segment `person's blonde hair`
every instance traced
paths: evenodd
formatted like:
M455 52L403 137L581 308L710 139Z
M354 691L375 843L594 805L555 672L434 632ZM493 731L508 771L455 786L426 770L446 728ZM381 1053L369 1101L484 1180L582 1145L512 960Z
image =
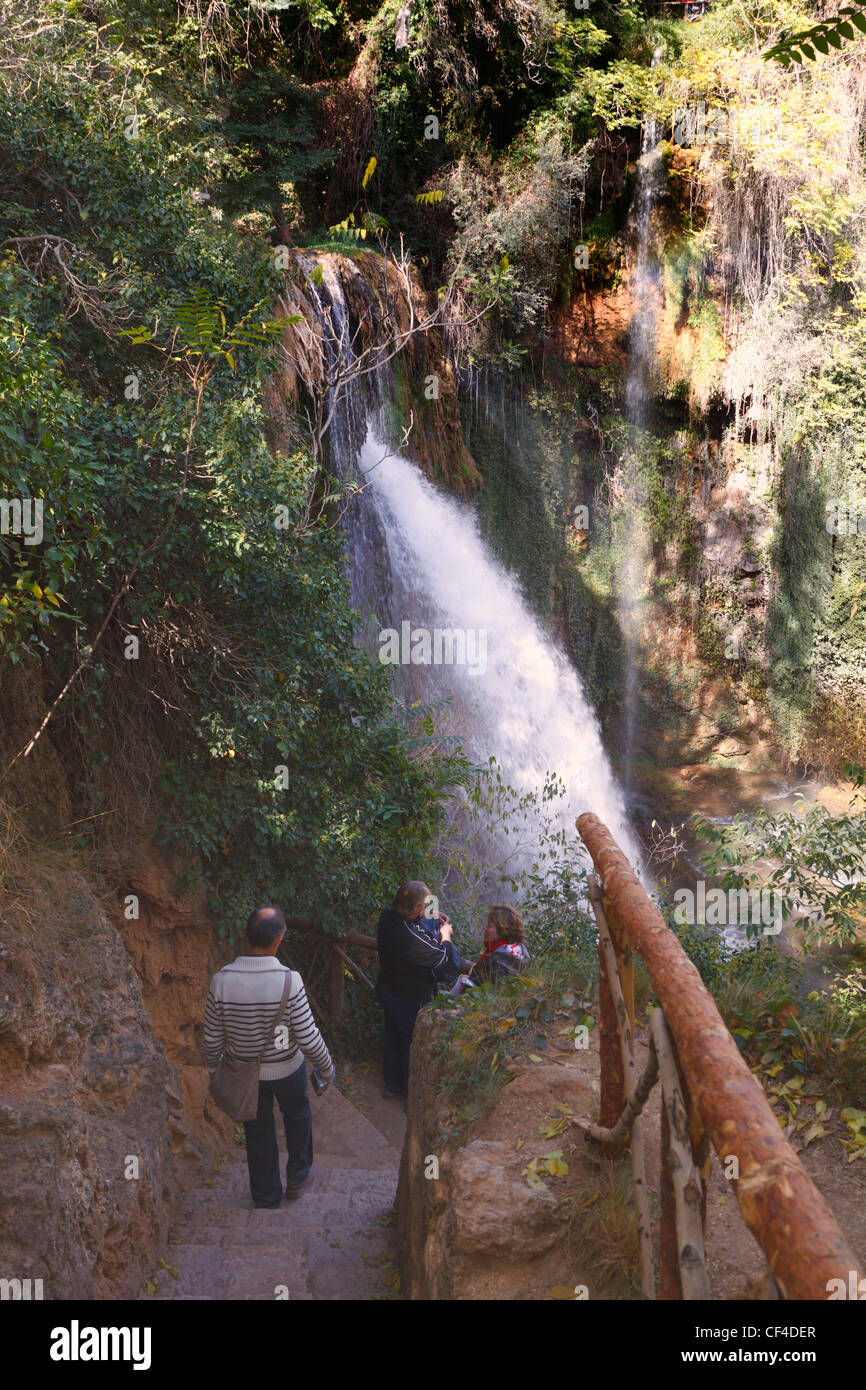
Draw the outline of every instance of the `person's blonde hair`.
M524 942L524 927L522 917L511 907L501 905L489 908L488 920L495 927L498 939L509 944Z

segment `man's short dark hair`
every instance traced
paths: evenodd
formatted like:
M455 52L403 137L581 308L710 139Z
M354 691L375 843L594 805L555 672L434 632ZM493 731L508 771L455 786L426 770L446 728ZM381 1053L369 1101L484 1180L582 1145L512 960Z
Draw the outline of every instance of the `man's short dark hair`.
M279 909L272 907L262 907L253 911L248 919L246 926L246 933L249 944L256 949L264 949L270 947L286 930L285 918Z
M398 890L392 905L392 910L398 913L406 913L413 910L419 902L427 898L430 891L425 883L419 880L406 881Z

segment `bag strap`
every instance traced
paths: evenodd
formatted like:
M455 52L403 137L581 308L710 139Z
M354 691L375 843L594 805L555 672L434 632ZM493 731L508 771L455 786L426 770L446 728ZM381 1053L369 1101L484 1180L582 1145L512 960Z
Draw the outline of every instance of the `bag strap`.
M258 1060L260 1065L265 1052L271 1044L275 1035L276 1030L285 1007L292 981L292 970L286 969L286 976L279 1005L267 1038L260 1052Z

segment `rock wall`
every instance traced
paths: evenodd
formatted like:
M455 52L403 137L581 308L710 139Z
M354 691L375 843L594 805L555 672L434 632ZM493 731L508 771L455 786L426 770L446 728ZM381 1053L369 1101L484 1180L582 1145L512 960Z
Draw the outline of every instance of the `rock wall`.
M377 374L358 379L363 397L384 406L384 421L390 444L418 463L427 474L457 493L470 493L480 485L480 476L462 435L457 379L439 326L419 335L412 331L412 324L429 319L436 307L435 298L425 292L413 271L407 283L391 261L368 249L350 257L334 253L315 253L318 268L326 272L317 292L326 300L338 284L348 318L348 328L357 355L370 352L376 344L394 343L398 335L406 335L399 352L386 356ZM311 287L303 281L312 260L312 253L302 266L294 262L286 274L278 310L302 316L306 323L288 326L284 335L286 356L265 391L270 443L278 453L291 447L286 423L305 391L322 383L326 350ZM362 443L365 423L361 415L351 422ZM352 418L350 391L343 402ZM406 283L411 287L411 313ZM367 358L365 370L369 372L372 358Z
M168 1227L174 1183L169 1125L172 1114L180 1120L182 1108L164 1052L142 1000L141 986L119 935L106 916L86 879L71 869L53 874L53 905L47 892L38 892L39 918L30 922L3 903L3 969L0 975L0 1133L3 1151L0 1205L3 1274L7 1277L43 1279L45 1298L118 1298L134 1296Z
M571 1198L573 1182L586 1174L581 1142L570 1156L570 1184L547 1190L529 1187L524 1174L530 1154L524 1134L537 1135L537 1122L558 1101L569 1105L577 1117L597 1112L597 1079L594 1053L576 1053L567 1065L518 1067L491 1110L458 1140L443 1140L450 1112L441 1084L442 1013L422 1011L416 1026L411 1055L408 1123L401 1162L397 1199L399 1248L403 1286L410 1300L473 1300L547 1298L549 1287L573 1280L573 1262L566 1237L574 1217ZM438 1161L438 1177L432 1177L432 1158Z
M192 1178L192 1160L207 1160L234 1141L228 1119L208 1104L198 1034L211 962L211 936L201 903L178 892L178 869L145 833L124 847L114 880L68 839L72 800L59 753L47 736L8 777L0 804L0 1186L0 1277L42 1280L45 1299L134 1297L156 1264L156 1251L167 1235L175 1194ZM4 768L32 732L44 707L38 672L23 667L4 683L0 759ZM140 919L127 922L119 904L128 892L140 896Z

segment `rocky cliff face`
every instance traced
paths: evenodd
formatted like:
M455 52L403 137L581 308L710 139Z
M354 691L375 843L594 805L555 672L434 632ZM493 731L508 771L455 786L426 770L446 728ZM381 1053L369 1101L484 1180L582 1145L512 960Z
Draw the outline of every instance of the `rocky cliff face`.
M717 404L689 400L681 363L697 330L686 321L678 328L675 285L660 310L658 380L650 427L634 445L622 406L634 298L626 277L613 288L577 291L568 308L555 315L543 360L543 384L519 393L492 385L482 410L465 410L467 442L483 478L478 504L486 533L503 562L518 573L531 599L569 650L602 721L608 747L616 753L627 657L618 615L619 591L627 550L625 461L631 449L638 457L644 497L635 523L643 549L636 655L639 671L638 760L659 767L712 763L751 774L785 763L785 754L768 699L774 623L778 626L778 466L770 442L739 437L731 417ZM716 340L706 327L694 357L719 369Z
M441 1089L442 1014L422 1011L416 1026L411 1057L410 1104L397 1196L399 1246L404 1289L410 1299L434 1300L451 1299L469 1300L545 1298L551 1286L573 1282L573 1261L565 1239L572 1219L573 1182L587 1173L581 1144L571 1155L570 1184L546 1190L529 1186L524 1175L531 1154L523 1135L537 1133L537 1122L557 1101L581 1116L597 1109L597 1081L591 1053L575 1053L566 1065L518 1066L491 1110L457 1141L442 1138L450 1117Z
M416 462L427 474L457 493L469 493L481 483L479 473L462 437L457 379L439 326L419 335L412 325L429 319L436 309L435 297L424 292L413 270L403 278L392 262L366 249L351 257L334 253L310 253L298 258L286 273L279 308L306 320L288 327L285 334L286 358L265 393L273 447L285 450L288 440L280 438L280 425L298 405L305 392L327 379L327 358L333 353L336 324L344 324L357 357L364 357L365 374L358 379L358 399L353 403L351 389L341 396L353 447L361 447L365 432L364 414L355 408L360 401L383 409L383 423L391 444ZM370 369L384 345L381 364L374 374Z
M4 1153L0 1186L0 1270L5 1278L42 1279L45 1299L134 1297L155 1264L155 1250L165 1238L176 1193L190 1178L192 1160L208 1158L233 1142L232 1125L206 1101L206 1074L200 1062L196 1021L201 1019L211 952L210 932L200 904L178 893L178 871L145 833L125 850L129 860L112 883L68 837L71 802L59 754L46 737L23 766L16 764L0 814L0 1136ZM42 708L33 672L22 671L4 688L4 728L0 750L4 768L34 727L33 712ZM127 920L117 902L132 893L139 897L139 920Z

